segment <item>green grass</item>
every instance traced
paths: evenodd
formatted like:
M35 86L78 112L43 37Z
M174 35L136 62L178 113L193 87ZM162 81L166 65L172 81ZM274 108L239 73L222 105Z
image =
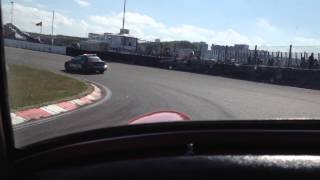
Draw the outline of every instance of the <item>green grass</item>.
M28 108L37 107L51 103L63 100L71 99L89 92L91 88L86 83L61 75L46 71L18 65L9 65L8 78L10 107L13 111L20 110Z

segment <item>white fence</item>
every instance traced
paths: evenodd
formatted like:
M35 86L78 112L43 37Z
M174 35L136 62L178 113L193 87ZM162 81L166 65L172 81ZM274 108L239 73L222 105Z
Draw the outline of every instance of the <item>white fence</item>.
M35 43L24 41L8 39L5 39L4 42L5 46L19 48L23 49L27 49L36 51L47 52L58 54L61 54L65 55L66 53L66 47L62 46L54 46L46 44Z

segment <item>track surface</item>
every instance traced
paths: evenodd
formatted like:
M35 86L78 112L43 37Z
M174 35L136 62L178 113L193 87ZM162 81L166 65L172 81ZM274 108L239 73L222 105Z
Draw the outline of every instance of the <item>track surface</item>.
M71 76L92 81L108 87L112 91L112 95L111 99L97 106L59 117L40 123L23 126L15 129L16 142L17 146L22 146L42 140L71 133L87 130L122 125L126 125L129 120L137 116L151 111L168 110L174 110L187 113L195 120L218 120L247 119L252 120L256 119L289 118L320 118L320 91L281 86L203 75L145 67L113 63L109 63L110 71L103 75L69 75ZM65 74L62 70L65 61L70 59L70 57L26 50L11 48L6 48L6 57L8 63L21 64Z

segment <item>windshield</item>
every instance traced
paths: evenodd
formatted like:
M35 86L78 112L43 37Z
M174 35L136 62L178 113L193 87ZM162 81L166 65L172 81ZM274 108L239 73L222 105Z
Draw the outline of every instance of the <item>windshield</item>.
M92 56L88 58L88 62L101 62L102 60L98 57L94 57Z
M137 124L169 122L202 121L304 119L320 119L320 33L317 13L320 1L314 0L274 0L264 1L242 0L163 0L159 1L141 0L73 0L56 2L49 0L2 0L1 5L8 79L10 108L16 146L19 147L58 137L91 130L121 126L133 126ZM98 62L103 61L107 63L85 63L90 62Z

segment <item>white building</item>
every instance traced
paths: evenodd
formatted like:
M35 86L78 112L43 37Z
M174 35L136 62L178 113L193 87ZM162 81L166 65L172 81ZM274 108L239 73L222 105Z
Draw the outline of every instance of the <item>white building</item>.
M83 47L89 44L93 45L94 44L101 44L96 46L100 48L96 50L99 51L123 51L136 52L137 50L138 42L138 38L129 35L129 34L124 33L116 34L106 33L102 34L90 33L88 35L88 41L81 42L80 44L80 48L83 49L82 47ZM108 49L101 49L101 47L105 47ZM122 32L130 32L128 31L123 31L122 29ZM91 49L93 48L93 50L95 46L94 45ZM108 44L108 46L105 45Z
M109 44L105 42L101 41L94 40L90 40L88 41L83 41L79 43L80 47L80 49L88 51L96 51L100 52L107 51L110 49L109 46Z
M187 48L185 49L178 49L176 52L176 59L179 60L191 60L191 58L193 58L195 54L194 50L192 49Z

